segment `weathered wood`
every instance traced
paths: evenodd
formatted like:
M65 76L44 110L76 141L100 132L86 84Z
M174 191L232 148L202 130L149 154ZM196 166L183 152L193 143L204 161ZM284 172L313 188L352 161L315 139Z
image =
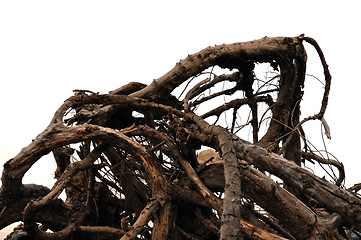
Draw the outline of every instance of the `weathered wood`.
M0 229L16 221L23 220L25 230L35 239L133 239L140 235L144 239L268 239L339 239L361 229L361 199L355 194L350 193L342 188L343 166L332 159L323 159L314 153L301 151L302 124L309 120L322 119L326 109L331 80L327 65L321 50L315 40L302 36L266 38L243 43L226 44L206 48L181 60L173 69L147 86L143 84L133 82L102 95L86 90L74 90L74 96L65 101L55 113L48 127L17 155L5 163L1 179L0 196ZM325 87L320 112L300 121L300 105L303 95L307 56L303 45L306 41L315 47L321 59L325 75ZM25 174L40 158L52 151L57 165L55 175L57 181L51 189L33 185L23 185L22 181ZM316 176L300 166L302 158L337 167L341 173L339 179L335 179L336 185ZM260 63L269 63L277 74L270 79L261 80L255 76L254 67ZM219 153L215 161L197 162L197 155L204 146ZM217 67L234 70L229 74L217 75L211 69L205 78L199 79L205 69ZM238 132L250 125L252 144L238 137ZM184 83L184 99L174 97L171 93ZM246 105L250 110L248 116L239 116L239 109ZM233 112L229 122L219 121L229 111ZM279 177L283 183L284 188L266 174ZM266 106L268 116L259 115L262 106ZM65 202L58 198L64 190L67 196ZM260 125L268 127L263 135L260 131ZM213 117L217 118L214 124L209 123Z

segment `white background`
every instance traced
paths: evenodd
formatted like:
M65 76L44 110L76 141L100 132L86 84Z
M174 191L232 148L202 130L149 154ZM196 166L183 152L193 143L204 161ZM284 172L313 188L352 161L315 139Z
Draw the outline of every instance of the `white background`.
M218 44L248 41L265 37L305 35L316 39L323 50L332 75L332 81L329 105L325 117L331 128L332 140L326 140L328 150L344 163L346 171L346 187L361 182L359 171L361 164L358 137L360 133L358 103L360 87L359 58L361 54L359 45L360 37L359 26L360 22L359 5L358 1L170 1L48 1L0 1L0 101L1 105L0 118L0 161L1 165L14 156L45 128L62 102L73 94L72 89L84 89L102 93L107 93L131 81L139 81L147 84L166 73L181 59L206 47ZM302 104L304 117L318 112L323 89L321 84L310 76L306 81L306 98ZM40 159L32 171L27 174L24 181L52 185L55 166L50 157ZM306 46L309 53L308 73L324 80L322 69L314 50ZM323 150L320 122L314 121L305 125L311 140ZM9 230L2 230L0 234L0 239L4 233Z

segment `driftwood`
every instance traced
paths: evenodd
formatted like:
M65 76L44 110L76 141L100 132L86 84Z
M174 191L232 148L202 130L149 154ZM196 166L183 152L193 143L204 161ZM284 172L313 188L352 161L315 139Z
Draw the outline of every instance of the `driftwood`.
M329 128L324 118L332 79L320 47L315 40L302 35L297 37L264 38L254 41L209 47L187 57L176 64L174 68L148 86L140 83L130 83L104 95L78 89L56 112L48 127L17 155L4 164L0 194L0 229L22 220L24 224L22 230L31 239L244 239L346 239L358 234L361 229L361 200L356 193L345 189L341 186L345 175L342 164L332 159L325 159L312 150L305 140L302 124L310 120L321 120L330 138ZM324 94L318 114L301 119L300 104L302 100L307 58L303 43L308 43L315 47L323 64L325 77ZM23 176L40 158L52 151L57 168L54 174L57 180L51 189L38 185L27 185L22 183ZM317 161L339 170L339 178L329 181L315 175L302 167L304 161ZM264 80L257 78L254 68L256 64L269 64L272 69L272 76ZM214 66L233 71L219 76L213 71ZM196 156L204 149L214 154L206 159ZM240 137L243 131L251 131L251 138L248 142ZM178 89L184 90L184 94L175 97L173 92ZM58 197L65 190L66 196L65 202ZM229 122L221 121L221 116L228 116ZM266 123L267 127L264 133L260 130Z

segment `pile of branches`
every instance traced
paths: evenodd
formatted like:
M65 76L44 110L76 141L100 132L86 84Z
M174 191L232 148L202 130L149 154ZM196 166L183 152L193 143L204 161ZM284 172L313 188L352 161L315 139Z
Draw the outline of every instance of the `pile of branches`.
M187 57L176 64L174 68L148 85L132 82L106 94L100 94L83 90L74 90L74 94L56 112L48 127L17 155L4 164L0 194L0 229L18 221L24 222L19 231L30 239L256 239L349 239L358 235L361 228L361 200L356 193L343 188L344 172L342 164L333 159L326 159L312 150L301 125L310 120L321 120L327 130L327 124L323 117L326 110L331 81L331 76L321 50L314 39L302 35L297 37L262 38L254 41L209 47ZM324 93L318 114L301 119L300 103L303 96L307 57L303 43L311 44L317 51L324 69ZM51 189L41 185L22 183L23 176L40 158L52 151L57 167L55 173L56 182ZM338 170L339 176L329 181L317 176L303 167L305 161L320 162ZM258 78L255 69L260 64L268 64L271 70L267 79ZM199 159L200 152L207 149L215 154L208 159ZM219 75L216 70L225 72Z

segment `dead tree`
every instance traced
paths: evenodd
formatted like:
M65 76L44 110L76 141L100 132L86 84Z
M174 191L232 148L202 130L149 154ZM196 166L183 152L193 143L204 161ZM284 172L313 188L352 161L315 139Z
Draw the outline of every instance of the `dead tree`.
M78 89L56 112L48 127L17 155L4 164L0 194L0 229L18 221L23 221L22 233L33 239L269 239L350 239L361 231L361 200L357 194L357 188L349 190L342 188L344 176L343 165L335 160L324 158L314 150L306 139L302 126L306 121L319 120L328 128L323 116L326 110L331 81L331 77L322 51L314 39L302 35L297 37L264 38L248 42L208 47L179 61L172 70L148 85L133 82L104 95ZM303 95L307 56L303 44L311 44L317 51L324 69L324 93L318 114L301 119L300 105ZM57 180L51 189L39 185L22 183L23 176L40 157L52 152L57 165L55 176ZM304 168L303 161L311 161L330 166L339 172L338 177L331 180L320 178ZM271 71L266 79L259 78L254 70L258 64L269 64ZM203 149L211 149L215 155L201 161L197 156ZM64 201L58 196L63 192L67 193ZM247 141L243 137L249 132L252 138ZM223 74L217 74L215 69L224 70Z

